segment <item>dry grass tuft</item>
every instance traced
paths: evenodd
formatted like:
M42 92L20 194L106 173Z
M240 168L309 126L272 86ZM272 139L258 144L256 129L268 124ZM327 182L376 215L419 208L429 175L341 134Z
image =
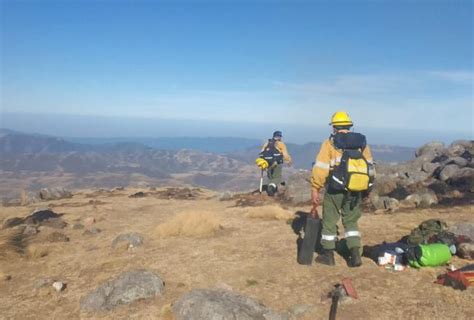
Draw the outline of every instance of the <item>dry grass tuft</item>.
M0 233L0 260L7 260L17 258L24 254L24 250L27 244L25 237L20 230L16 229L17 230L10 230Z
M250 218L268 220L287 220L293 218L293 213L275 205L268 205L264 206L248 208L245 217Z
M161 320L175 320L175 318L172 312L172 308L171 304L167 304L163 306L161 310Z
M27 249L27 254L28 258L32 259L36 259L44 257L48 255L49 253L49 249L47 246L39 244L32 244L34 245L30 245Z
M223 227L221 225L221 219L215 213L203 211L205 212L190 212L178 214L168 221L157 226L155 233L159 238L164 238L176 236L185 236L202 237L211 235Z

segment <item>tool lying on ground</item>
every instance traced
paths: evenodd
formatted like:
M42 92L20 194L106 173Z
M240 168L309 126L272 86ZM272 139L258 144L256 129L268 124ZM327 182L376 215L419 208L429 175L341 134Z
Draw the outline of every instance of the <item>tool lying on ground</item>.
M314 254L317 242L321 240L320 234L321 228L321 220L317 213L313 216L312 214L308 214L306 219L304 233L304 237L300 248L298 248L298 255L297 260L299 264L308 265L312 264Z
M331 299L332 297L332 302L329 316L329 320L335 320L337 311L338 304L340 299L346 297L350 297L354 299L358 299L357 293L354 288L352 284L352 280L349 278L344 278L341 283L336 285L332 292L330 294Z

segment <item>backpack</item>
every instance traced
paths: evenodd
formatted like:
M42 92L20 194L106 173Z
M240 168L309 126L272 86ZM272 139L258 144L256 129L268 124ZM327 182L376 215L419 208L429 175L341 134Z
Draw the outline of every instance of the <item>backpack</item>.
M270 167L271 166L275 163L279 164L283 163L283 155L281 151L276 147L276 140L272 139L268 139L268 142L263 151L259 154L260 158L261 158L265 159L268 163Z
M359 133L348 132L350 133L338 133L331 136L332 141L336 149L342 150L342 155L340 164L333 169L329 182L329 187L333 190L339 191L360 192L369 191L373 184L374 177L373 176L373 165L368 163L368 162L363 155L363 151L367 145L365 136Z
M430 219L425 221L424 221L416 228L411 231L410 235L406 236L405 239L408 244L411 245L427 244L433 236L440 234L448 229L446 222L438 219Z

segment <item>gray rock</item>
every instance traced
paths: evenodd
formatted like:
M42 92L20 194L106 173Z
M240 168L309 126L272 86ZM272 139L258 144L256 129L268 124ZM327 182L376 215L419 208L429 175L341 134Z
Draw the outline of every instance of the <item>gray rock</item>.
M128 248L129 247L131 246L136 247L143 245L143 237L141 234L137 233L128 233L126 234L122 234L118 236L113 240L112 244L112 248L116 248L119 244L126 244Z
M428 174L431 175L440 167L440 164L438 163L425 162L422 166L422 170Z
M419 207L422 200L421 196L418 194L412 194L408 196L403 200L402 200L401 204L405 206L414 208Z
M474 243L463 243L458 246L458 250L457 253L460 257L465 259L474 260Z
M462 223L458 223L451 227L450 231L457 235L465 236L474 241L474 223L464 222Z
M156 274L149 271L141 270L137 271L130 271L122 273L118 277L99 286L97 289L80 299L80 308L84 311L91 311L110 310L119 305L128 304L137 300L155 297L163 294L165 285L162 279Z
M456 140L449 146L448 151L449 154L455 156L459 156L465 152L466 151L470 153L472 155L474 155L474 141L472 140Z
M444 148L445 146L443 142L435 141L426 144L416 150L415 155L417 157L419 157L424 154L431 152L441 152Z
M452 157L450 158L449 158L444 162L446 165L450 164L454 164L461 168L466 167L469 163L470 162L466 159L462 157Z
M371 195L370 201L377 211L378 210L385 210L393 212L399 209L400 205L400 203L397 199L388 197L389 196L383 196Z
M444 182L448 180L457 175L457 172L461 169L455 164L449 164L442 169L439 176L440 180L441 180Z
M310 174L307 172L299 172L292 175L287 179L286 188L284 195L284 199L289 202L295 205L305 204L311 201L311 195Z
M280 320L284 318L272 311L259 302L253 299L230 291L215 289L196 289L182 296L173 306L173 314L177 320L237 320Z
M61 187L56 187L58 188L45 188L41 189L38 193L40 199L44 201L57 200L66 198L70 198L72 197L72 193L65 189Z
M438 200L437 195L431 192L431 193L426 192L421 194L421 200L419 206L419 207L424 208L428 208L434 205L438 204Z
M383 176L381 177L376 179L374 189L375 192L380 195L386 195L390 193L396 189L397 185L396 180L387 176Z
M227 201L232 200L233 194L231 192L227 191L226 191L222 193L218 196L219 201Z

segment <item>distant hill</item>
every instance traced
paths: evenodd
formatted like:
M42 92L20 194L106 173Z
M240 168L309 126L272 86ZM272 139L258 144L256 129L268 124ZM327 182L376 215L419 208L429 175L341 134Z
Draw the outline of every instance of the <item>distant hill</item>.
M126 143L138 143L155 149L164 150L179 150L184 149L215 153L225 153L234 152L258 145L261 141L257 139L252 139L229 137L161 137L157 138L137 137L133 138L127 137L122 138L65 138L65 140L76 143L98 146L107 144Z

